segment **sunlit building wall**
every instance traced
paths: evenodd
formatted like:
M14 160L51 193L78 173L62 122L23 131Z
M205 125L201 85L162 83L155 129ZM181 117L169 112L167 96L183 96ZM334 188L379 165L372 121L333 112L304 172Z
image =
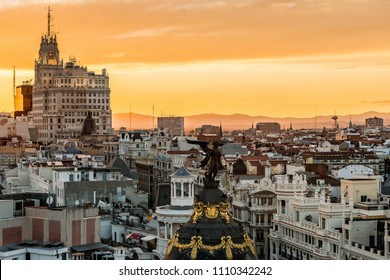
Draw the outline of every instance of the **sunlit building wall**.
M77 137L81 135L82 125L89 111L96 124L96 134L108 134L112 133L112 114L110 106L110 96L109 77L106 69L102 69L101 74L90 71L85 67L79 65L74 57L64 64L63 60L60 58L57 37L48 29L48 33L41 37L41 42L37 60L35 60L35 78L33 92L33 109L32 111L34 124L38 130L39 140L45 142L54 142L58 139L71 138ZM49 21L48 26L50 26L50 10L47 17Z

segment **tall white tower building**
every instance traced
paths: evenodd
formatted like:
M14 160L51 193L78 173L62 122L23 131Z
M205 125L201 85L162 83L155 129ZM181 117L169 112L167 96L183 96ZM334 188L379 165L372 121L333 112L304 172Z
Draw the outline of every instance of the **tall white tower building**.
M112 132L112 115L110 105L110 96L109 79L106 69L102 69L101 75L90 71L85 67L78 65L75 58L70 58L70 61L64 64L60 57L56 34L51 31L51 11L49 6L48 15L48 25L47 34L42 35L38 58L35 62L35 77L32 98L32 107L33 121L38 130L39 136L39 140L45 142L52 142L57 139L78 137L81 133L83 121L90 112L96 124L96 134L108 134Z

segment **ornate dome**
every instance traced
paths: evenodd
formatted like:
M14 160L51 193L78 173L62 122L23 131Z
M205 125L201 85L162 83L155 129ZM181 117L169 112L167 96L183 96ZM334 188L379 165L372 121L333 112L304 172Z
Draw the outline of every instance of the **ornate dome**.
M257 259L253 242L247 233L244 232L239 224L233 220L229 211L229 206L226 195L218 188L218 183L213 181L212 182L206 181L205 187L194 204L194 210L190 220L177 231L173 238L169 241L165 259L171 259L192 260L196 259L231 260Z

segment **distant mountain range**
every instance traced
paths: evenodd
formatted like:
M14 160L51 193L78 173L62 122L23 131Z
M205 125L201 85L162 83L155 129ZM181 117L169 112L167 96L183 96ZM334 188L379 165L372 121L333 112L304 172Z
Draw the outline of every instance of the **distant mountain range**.
M221 122L224 131L229 131L239 129L247 129L259 122L276 122L280 123L282 128L289 128L291 124L294 129L309 128L315 128L320 129L324 127L329 128L333 127L334 121L331 116L321 116L306 118L291 118L289 117L283 118L260 116L251 116L243 114L222 115L220 114L200 114L198 115L184 116L185 120L185 130L188 131L192 130L205 124L218 126ZM156 116L153 122L153 117L149 115L144 115L136 113L117 113L113 115L113 126L116 130L122 127L129 129L151 129L152 127L157 125L157 118ZM385 126L390 123L390 113L383 113L372 111L359 114L357 114L338 116L338 122L340 127L347 127L351 119L353 124L360 125L365 124L365 118L376 117L383 118Z

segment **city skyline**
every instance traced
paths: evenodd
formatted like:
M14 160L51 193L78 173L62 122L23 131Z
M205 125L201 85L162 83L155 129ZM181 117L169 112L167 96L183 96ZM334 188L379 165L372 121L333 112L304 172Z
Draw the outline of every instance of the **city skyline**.
M13 67L16 66L16 85L33 78L34 62L38 55L40 37L47 31L47 4L53 8L53 30L58 33L60 56L66 62L73 54L81 64L91 70L106 68L110 76L112 113L133 112L150 115L154 109L154 115L190 115L206 113L262 115L272 117L309 117L314 115L355 114L370 111L388 112L389 101L387 90L390 86L390 42L386 35L390 28L390 19L385 15L390 5L387 1L321 1L300 0L296 1L175 1L107 1L81 0L65 1L57 0L49 2L37 0L18 3L8 1L0 4L0 24L9 28L0 30L0 90L2 97L1 111L13 111L12 88Z

